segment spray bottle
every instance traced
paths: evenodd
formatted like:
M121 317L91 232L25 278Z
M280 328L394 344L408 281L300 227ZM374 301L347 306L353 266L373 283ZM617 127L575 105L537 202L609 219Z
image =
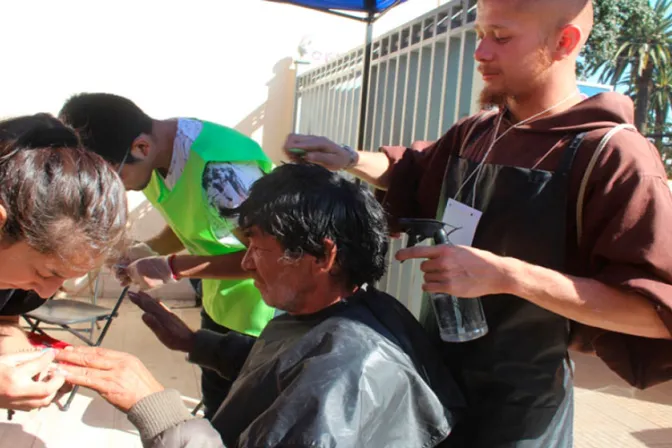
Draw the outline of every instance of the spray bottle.
M487 334L488 328L480 298L472 298L464 299L443 293L431 293L430 298L437 320L441 339L447 342L465 342L477 339ZM432 238L435 245L444 244L450 244L444 223L436 220L424 219L399 219L402 231L408 234L408 240L407 249L427 239Z

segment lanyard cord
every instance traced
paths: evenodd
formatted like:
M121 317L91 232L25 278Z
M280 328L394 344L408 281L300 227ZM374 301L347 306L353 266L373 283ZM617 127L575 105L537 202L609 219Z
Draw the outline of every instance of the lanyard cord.
M463 189L475 174L476 178L474 181L472 193L472 208L475 208L476 189L476 185L478 181L478 177L482 171L485 161L498 141L502 139L511 130L524 125L558 107L570 100L581 92L577 90L559 102L548 108L530 117L515 124L503 132L501 135L497 136L505 111L502 111L498 118L492 140L481 161L474 170L460 186L454 196L454 198L457 198Z

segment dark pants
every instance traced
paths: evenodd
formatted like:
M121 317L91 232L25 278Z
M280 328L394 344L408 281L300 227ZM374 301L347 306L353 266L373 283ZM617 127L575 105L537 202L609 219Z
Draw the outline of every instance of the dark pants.
M189 280L195 292L195 306L197 307L201 307L202 305L202 280L200 279L196 279L190 278Z
M206 419L211 420L226 397L233 382L221 377L218 373L213 370L202 368L202 374L201 378L202 384L201 388L203 397L204 415ZM217 324L202 309L201 314L201 328L219 333L224 334L232 330Z

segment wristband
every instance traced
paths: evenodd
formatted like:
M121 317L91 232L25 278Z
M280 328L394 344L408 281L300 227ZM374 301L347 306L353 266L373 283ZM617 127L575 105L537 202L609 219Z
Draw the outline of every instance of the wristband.
M357 163L359 159L359 155L358 152L349 146L345 145L340 146L349 153L350 159L348 163L344 168L344 170L347 170L353 168Z
M181 276L177 273L174 267L174 260L176 256L176 254L172 254L167 257L167 261L171 274L173 281L177 281L181 280Z

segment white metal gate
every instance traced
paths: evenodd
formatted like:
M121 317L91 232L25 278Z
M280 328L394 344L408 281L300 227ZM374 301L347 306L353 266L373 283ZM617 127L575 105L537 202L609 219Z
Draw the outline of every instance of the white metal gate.
M365 123L364 150L375 151L383 145L411 145L413 141L438 139L454 122L475 112L479 78L475 70L473 55L477 41L474 25L476 14L476 0L453 0L374 40ZM360 116L361 87L364 47L359 47L331 62L307 72L297 78L294 132L325 136L337 142L355 147ZM417 262L401 265L393 259L394 253L406 243L405 239L392 241L389 260L389 271L378 287L399 298L417 317L421 295L421 278L418 274Z

